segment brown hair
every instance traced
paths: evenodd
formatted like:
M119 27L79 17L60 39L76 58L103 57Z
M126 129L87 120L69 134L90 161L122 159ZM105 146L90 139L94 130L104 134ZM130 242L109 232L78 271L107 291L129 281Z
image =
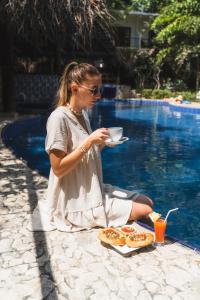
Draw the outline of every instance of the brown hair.
M71 96L71 92L70 85L72 82L81 83L85 80L87 75L92 76L100 76L100 73L97 68L91 65L86 63L82 63L78 64L77 62L70 62L65 68L62 76L60 80L60 84L59 89L57 95L56 107L61 106L65 106L69 101Z

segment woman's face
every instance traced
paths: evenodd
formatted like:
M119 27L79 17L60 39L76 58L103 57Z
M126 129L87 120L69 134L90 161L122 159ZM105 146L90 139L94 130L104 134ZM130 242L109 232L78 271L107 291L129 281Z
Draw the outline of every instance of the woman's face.
M78 84L77 101L78 99L79 105L83 108L89 108L93 107L97 100L101 98L101 94L100 91L102 83L102 80L100 75L98 76L87 76L86 79L82 83Z

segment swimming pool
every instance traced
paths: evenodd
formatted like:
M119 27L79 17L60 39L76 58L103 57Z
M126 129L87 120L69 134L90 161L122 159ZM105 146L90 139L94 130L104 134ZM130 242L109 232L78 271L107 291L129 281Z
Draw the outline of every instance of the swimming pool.
M185 242L195 247L200 248L200 139L200 113L192 113L185 111L180 111L174 110L160 102L154 104L142 101L108 101L104 100L99 102L94 108L91 114L91 122L94 129L99 127L120 126L124 127L124 136L128 136L130 140L114 148L106 148L102 154L104 181L128 189L136 189L154 199L155 203L155 210L161 212L164 216L169 208L179 207L179 211L170 217L167 228L167 233L172 236ZM44 144L46 117L42 116L16 122L7 126L3 132L3 137L6 145L11 146L17 155L27 161L30 166L39 170L41 174L48 176L49 170L49 165L48 158L44 151Z

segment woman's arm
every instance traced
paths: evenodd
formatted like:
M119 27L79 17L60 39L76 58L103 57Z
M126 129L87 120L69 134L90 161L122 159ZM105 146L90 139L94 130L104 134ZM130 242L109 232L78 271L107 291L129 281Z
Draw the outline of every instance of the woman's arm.
M87 151L91 148L93 144L101 145L108 137L108 134L107 129L103 128L99 129L98 129L91 134L85 141L82 145L69 154L66 154L65 152L58 150L54 149L50 150L49 156L50 160L51 166L55 175L60 178L72 171L81 160Z
M78 164L85 154L84 150L87 151L91 148L92 144L93 143L89 140L82 144L80 148L75 149L72 153L68 154L62 151L55 149L51 150L49 155L50 159L51 166L55 175L60 178L67 174L74 169L77 164Z

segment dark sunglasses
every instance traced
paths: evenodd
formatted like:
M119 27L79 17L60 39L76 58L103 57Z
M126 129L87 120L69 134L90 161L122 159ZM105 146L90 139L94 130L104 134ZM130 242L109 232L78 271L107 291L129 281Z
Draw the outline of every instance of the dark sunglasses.
M103 90L103 88L102 87L98 87L90 88L83 85L79 85L82 87L89 90L93 96L94 96L98 94L102 94Z

